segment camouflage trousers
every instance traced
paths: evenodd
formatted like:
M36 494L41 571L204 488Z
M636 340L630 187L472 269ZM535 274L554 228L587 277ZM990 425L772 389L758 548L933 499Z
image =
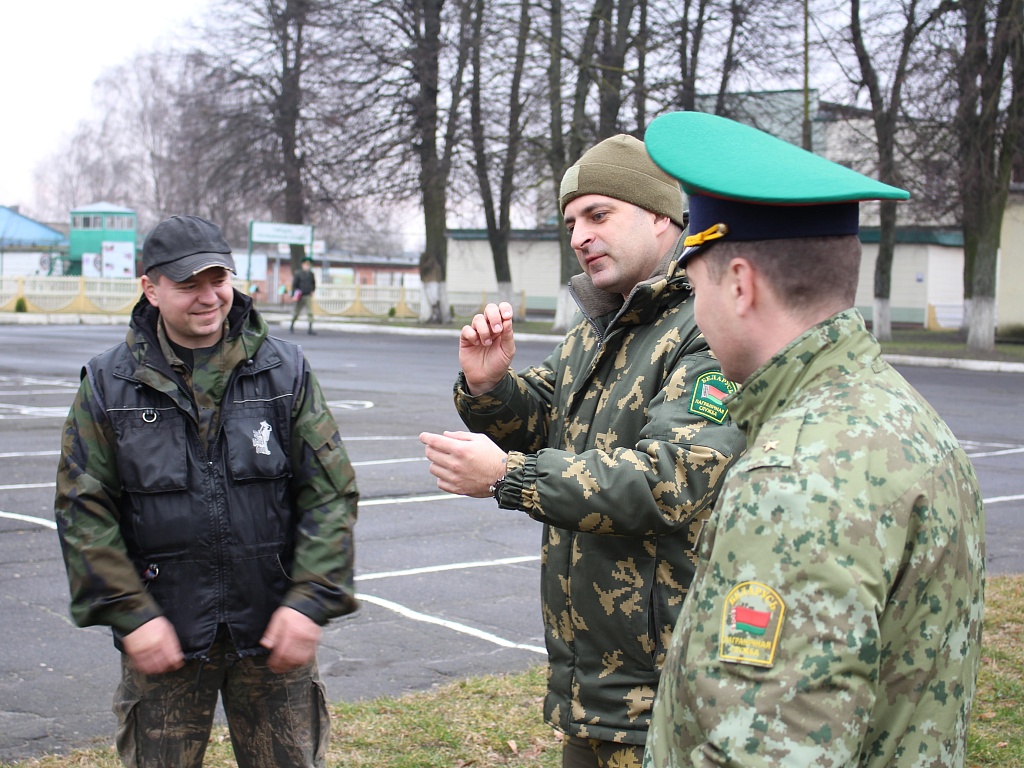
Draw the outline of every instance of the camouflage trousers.
M593 739L588 739L572 736L565 736L562 755L562 768L640 768L643 762L644 746L618 743Z
M312 296L304 294L295 302L291 322L292 329L294 329L294 324L304 310L306 314L311 328L314 320Z
M315 663L284 674L273 674L266 665L266 656L238 658L229 640L219 635L208 655L209 661L192 660L179 670L163 675L143 675L130 666L127 656L122 655L122 679L114 698L114 713L118 716L117 748L124 765L130 768L201 768L212 727L217 700L220 694L237 763L240 768L324 768L330 728L324 688Z

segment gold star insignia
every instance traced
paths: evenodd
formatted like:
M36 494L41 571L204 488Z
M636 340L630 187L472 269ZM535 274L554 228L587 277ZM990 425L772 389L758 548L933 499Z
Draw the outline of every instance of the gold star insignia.
M763 451L768 452L778 449L778 440L766 440L763 446Z

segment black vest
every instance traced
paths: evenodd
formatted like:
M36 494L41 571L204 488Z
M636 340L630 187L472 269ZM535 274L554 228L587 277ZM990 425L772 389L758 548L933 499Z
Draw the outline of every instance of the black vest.
M146 587L175 628L186 658L201 657L213 642L219 624L226 624L240 656L266 653L258 644L272 613L281 603L289 587L295 529L290 456L291 412L306 369L299 348L268 336L252 357L232 372L221 406L218 428L206 449L200 440L194 416L171 396L139 381L134 374L139 365L125 343L91 360L85 371L106 413L116 446L117 467L121 482L120 529L130 557ZM145 363L161 371L171 381L179 381L162 357ZM191 399L181 386L177 397ZM115 630L115 645L123 648Z

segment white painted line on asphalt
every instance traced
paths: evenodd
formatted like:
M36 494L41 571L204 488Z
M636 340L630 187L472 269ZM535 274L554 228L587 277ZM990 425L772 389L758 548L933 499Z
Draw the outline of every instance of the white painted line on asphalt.
M429 502L444 500L457 500L469 498L467 497L445 493L436 495L422 496L400 497L380 498L359 501L359 508L371 506Z
M28 406L6 403L0 403L0 419L19 417L50 418L65 418L68 414L69 406L51 407L42 407Z
M489 567L524 563L540 560L540 555L520 556L483 561L477 561L431 566L394 571L365 574L355 576L355 582L440 572L472 568Z
M55 522L50 520L14 513L0 511L0 518L6 518L25 522L34 523L44 527L47 527L55 530L57 526Z
M0 490L23 490L28 489L51 488L55 487L55 480L54 482L44 483L13 484L7 485L0 485Z
M1024 494L1015 495L998 497L993 497L982 500L985 505L1008 501L1017 501L1024 500Z
M352 462L352 467L368 466L392 464L402 463L428 461L424 455L420 457L404 458L376 460L370 460L358 462Z
M390 441L413 440L418 441L419 439L418 435L408 436L379 435L377 436L342 436L343 442L372 441Z
M1021 453L1024 453L1024 447L1015 448L979 453L967 453L968 457L972 459L978 458L998 456Z
M0 458L15 458L39 456L58 456L61 452L58 450L52 450L50 451L16 452L0 453Z
M459 623L415 611L397 603L370 595L357 593L357 599L391 610L406 618L439 626L484 640L502 647L526 650L540 654L546 654L546 649L539 646L517 643L487 632Z
M546 654L546 649L542 647L514 642L485 631L474 628L467 625L424 614L388 600L365 594L357 594L357 599L391 610L406 618L435 625L474 637L502 647L525 650L540 654ZM524 556L485 561L471 562L365 575L356 577L356 581L367 580L467 568L512 564L537 560L539 556ZM55 522L30 516L0 511L0 518L4 518L33 523L53 529L57 527Z
M67 389L43 389L31 390L21 389L19 390L0 390L0 396L20 396L31 395L56 394L67 395L70 391Z

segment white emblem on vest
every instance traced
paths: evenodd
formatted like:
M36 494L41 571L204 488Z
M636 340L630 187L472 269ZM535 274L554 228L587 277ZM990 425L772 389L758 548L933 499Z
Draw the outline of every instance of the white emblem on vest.
M265 421L261 421L259 430L253 430L253 445L257 454L267 455L271 455L268 445L269 437L272 431L272 427Z

